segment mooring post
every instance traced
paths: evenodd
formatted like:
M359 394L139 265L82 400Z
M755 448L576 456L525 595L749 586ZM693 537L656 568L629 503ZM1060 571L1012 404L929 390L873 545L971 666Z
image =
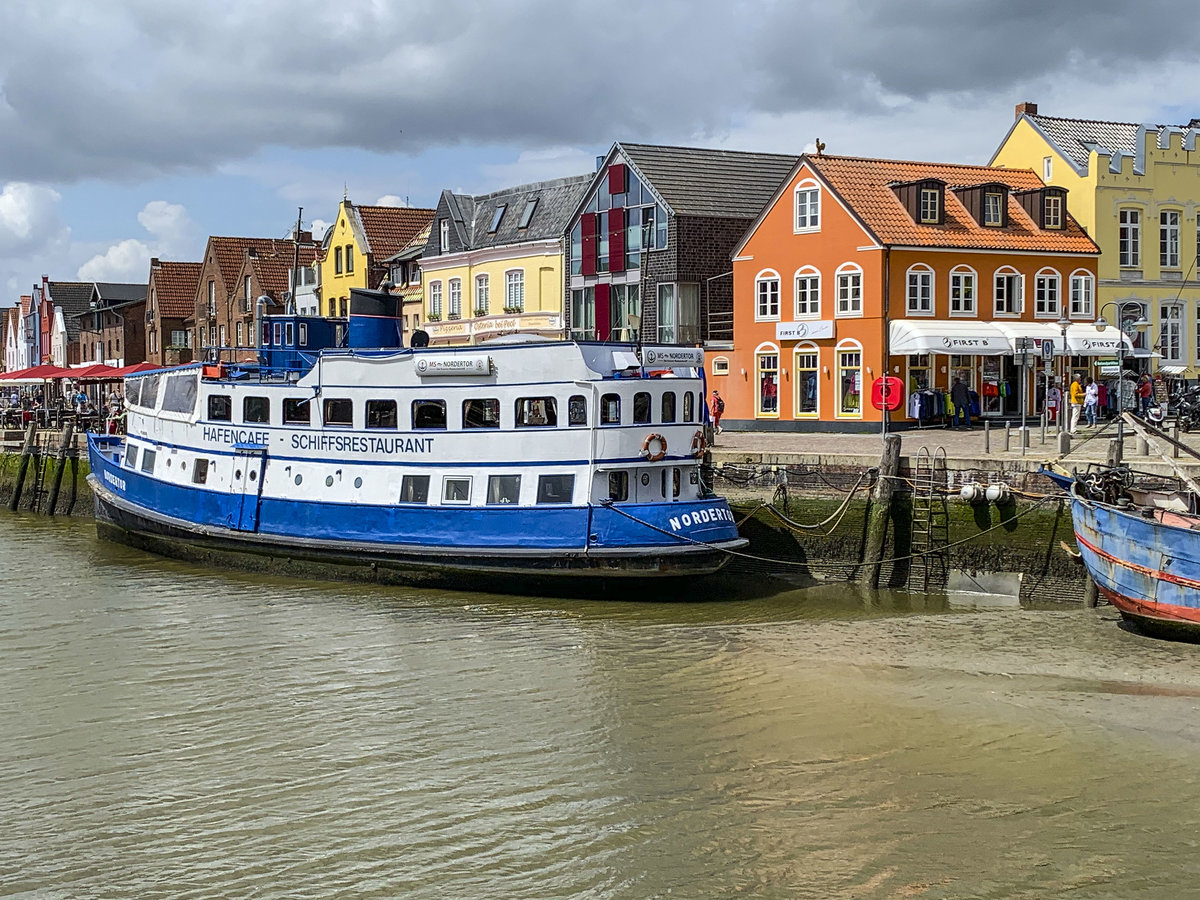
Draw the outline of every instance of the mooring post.
M1118 466L1121 464L1123 455L1123 442L1119 439L1114 438L1110 440L1107 456L1107 466Z
M61 443L58 450L56 464L47 501L47 515L54 516L62 480L64 475L69 448L72 442L74 430L74 422L68 422L65 426L61 438Z
M1176 443L1172 449L1172 457L1178 459L1180 456L1180 450L1178 445L1180 428L1178 418L1175 419L1172 430L1172 438Z
M1086 608L1097 608L1099 597L1097 585L1090 576L1085 576L1084 604Z
M36 423L31 421L28 426L22 450L20 462L9 505L10 511L17 511L34 446L36 439Z
M899 473L901 438L899 434L884 435L884 444L878 476L871 498L865 550L863 560L864 564L859 579L868 586L873 588L877 587L879 582L888 522L890 515L895 480Z
M1047 418L1046 413L1044 410L1041 416L1041 445L1045 445L1047 437Z
M1012 429L1012 422L1005 422L1004 452L1006 453L1010 452Z
M990 454L990 419L984 419L984 445L983 452L986 454Z

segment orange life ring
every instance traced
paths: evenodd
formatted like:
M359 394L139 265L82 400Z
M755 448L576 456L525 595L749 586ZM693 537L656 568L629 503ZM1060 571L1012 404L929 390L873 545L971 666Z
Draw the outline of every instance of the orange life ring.
M696 458L702 457L707 449L705 438L702 430L697 430L694 435L691 446L691 451Z
M650 462L654 462L662 460L665 456L667 451L667 442L664 436L659 433L651 433L646 438L642 447L642 452ZM650 444L655 441L658 441L661 449L656 453L650 452Z

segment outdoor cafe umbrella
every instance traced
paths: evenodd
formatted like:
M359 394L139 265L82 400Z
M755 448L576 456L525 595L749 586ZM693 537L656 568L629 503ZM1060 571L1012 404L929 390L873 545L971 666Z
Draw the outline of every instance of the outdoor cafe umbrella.
M17 371L0 374L0 380L10 383L28 384L58 379L72 375L72 369L63 369L53 365L44 364Z

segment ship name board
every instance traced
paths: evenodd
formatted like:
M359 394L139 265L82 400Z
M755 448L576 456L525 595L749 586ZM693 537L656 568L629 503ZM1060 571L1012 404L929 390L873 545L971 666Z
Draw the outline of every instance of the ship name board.
M126 491L126 483L124 479L117 476L106 469L104 472L104 479L119 490Z
M642 347L642 354L643 366L662 366L666 367L683 366L697 367L704 365L704 354L701 348L649 347Z
M420 356L414 364L417 374L421 376L441 376L486 375L490 374L492 369L490 355L470 355L468 356L434 357Z
M694 526L716 522L735 522L731 509L723 507L710 507L701 509L675 517L669 517L669 523L672 531L678 532L683 528L690 528Z
M269 433L265 431L259 431L226 427L203 427L203 440L226 444L245 444L266 445L269 440Z

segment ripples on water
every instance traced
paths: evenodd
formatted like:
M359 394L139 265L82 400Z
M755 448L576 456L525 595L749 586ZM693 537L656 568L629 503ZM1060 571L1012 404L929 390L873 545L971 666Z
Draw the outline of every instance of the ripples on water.
M0 517L0 722L0 895L46 898L109 897L515 897L1177 897L1193 889L1199 682L1196 647L1152 642L1119 628L1111 612L948 611L943 600L860 594L843 585L731 603L641 604L511 598L293 581L203 570L97 542L89 525Z

